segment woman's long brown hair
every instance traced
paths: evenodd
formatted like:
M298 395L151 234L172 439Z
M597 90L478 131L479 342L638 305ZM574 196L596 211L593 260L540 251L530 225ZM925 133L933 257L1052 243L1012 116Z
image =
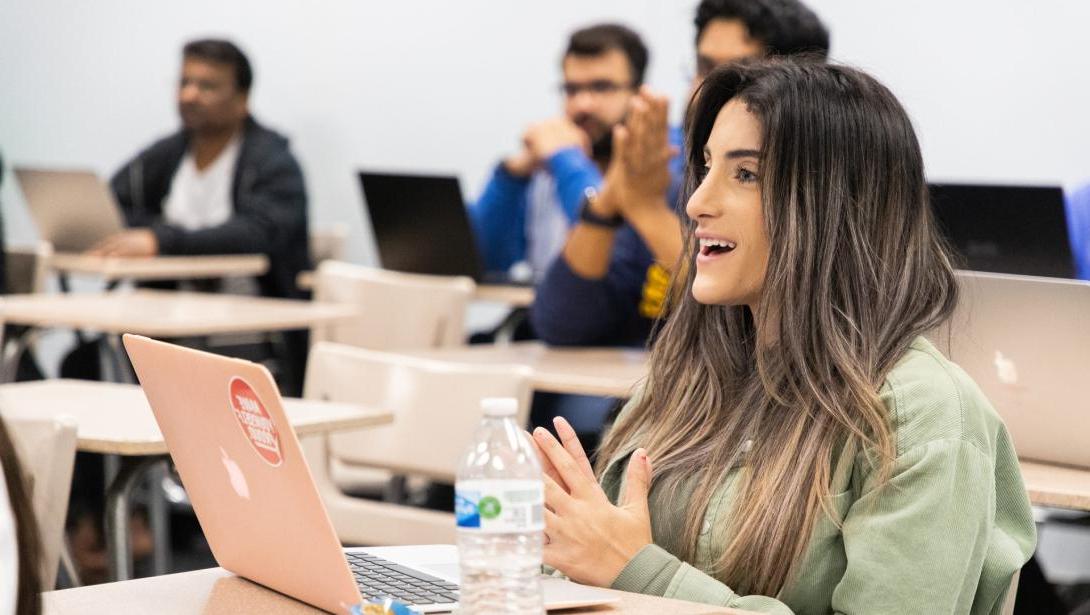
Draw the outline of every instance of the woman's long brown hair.
M6 484L16 530L18 561L18 570L16 615L38 615L41 607L41 579L40 575L41 561L39 536L36 518L32 509L30 493L13 445L4 421L0 418L0 464L3 468L3 478Z
M691 297L696 249L691 223L686 230L686 250L676 268L665 319L651 353L651 367L642 398L621 417L605 439L597 460L600 474L611 458L633 446L645 446L655 465L654 485L674 494L682 483L696 486L684 508L683 558L694 562L701 525L713 493L733 467L743 467L725 544L712 573L737 591L775 596L790 579L793 565L803 557L819 513L829 510L832 464L839 451L861 451L886 478L896 454L889 414L877 394L886 375L916 337L947 319L956 302L956 287L949 255L934 227L918 142L908 117L894 96L872 77L851 68L794 60L766 60L725 66L712 73L694 95L687 128L686 196L693 194L704 164L703 149L719 111L730 99L741 99L763 125L759 177L770 257L756 315L744 306L701 305Z

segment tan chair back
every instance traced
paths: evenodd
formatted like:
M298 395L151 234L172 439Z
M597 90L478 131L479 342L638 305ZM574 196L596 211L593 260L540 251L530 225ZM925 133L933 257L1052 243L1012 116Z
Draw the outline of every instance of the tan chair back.
M360 316L350 321L316 327L313 331L313 341L329 341L378 350L412 349L456 345L464 342L465 310L476 288L471 278L407 274L336 261L325 261L318 266L315 278L314 297L316 301L353 304L360 308Z
M337 223L329 227L319 230L310 231L309 237L311 260L316 265L326 260L344 261L345 257L345 250L348 232L348 227L342 223Z
M310 437L303 441L310 468L342 541L358 544L396 544L452 541L455 533L452 514L348 497L336 487L331 474L332 460L453 483L459 462L482 416L479 404L483 397L515 397L519 403L518 423L525 424L530 403L531 387L530 369L522 366L496 367L447 363L321 342L312 348L308 363L304 398L358 403L391 410L395 420L389 425L353 432Z
M7 289L7 294L22 294L39 293L44 291L48 273L49 261L53 252L51 244L47 242L41 242L32 246L9 246L5 248L5 269Z
M69 417L39 418L28 418L5 415L4 419L9 429L21 463L30 483L33 509L38 521L42 544L42 588L52 589L55 585L61 554L64 547L65 523L77 441L77 429L75 421Z

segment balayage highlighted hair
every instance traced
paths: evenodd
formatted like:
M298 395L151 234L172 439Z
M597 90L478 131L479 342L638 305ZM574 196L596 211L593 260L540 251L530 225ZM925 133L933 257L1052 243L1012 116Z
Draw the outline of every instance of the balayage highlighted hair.
M733 98L743 101L760 122L762 139L758 173L765 229L771 246L767 271L756 315L746 306L701 305L691 296L696 245L691 222L686 229L686 249L677 265L664 321L651 351L651 370L642 395L606 436L598 456L599 474L611 457L631 446L645 446L654 464L653 486L672 494L683 483L694 485L691 500L684 507L683 558L694 562L702 521L713 493L733 466L742 468L728 535L712 574L740 592L776 595L791 578L792 566L802 558L819 515L829 510L832 465L840 451L866 451L882 477L888 477L896 451L889 415L877 394L884 378L914 338L944 322L957 302L957 290L950 258L932 218L919 145L908 116L890 91L871 77L853 68L796 59L745 61L715 69L694 94L687 130L686 196L693 193L702 177L704 148L719 110Z

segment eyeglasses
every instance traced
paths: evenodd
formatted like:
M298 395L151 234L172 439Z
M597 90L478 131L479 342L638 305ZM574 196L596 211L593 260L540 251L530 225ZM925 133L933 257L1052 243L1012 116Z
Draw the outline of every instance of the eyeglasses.
M623 90L632 90L632 84L628 83L618 83L606 80L595 80L585 83L569 82L565 82L560 85L560 92L567 97L572 98L583 92L593 95L600 96L613 94Z

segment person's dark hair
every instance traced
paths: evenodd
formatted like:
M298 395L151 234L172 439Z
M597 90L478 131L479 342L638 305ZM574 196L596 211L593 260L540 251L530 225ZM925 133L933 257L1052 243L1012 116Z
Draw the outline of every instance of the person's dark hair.
M251 65L247 57L236 45L229 41L220 39L202 39L189 42L183 47L183 57L202 60L214 63L230 65L234 68L236 86L241 92L248 93L252 85L253 77Z
M615 49L622 52L626 57L630 65L633 88L643 84L649 57L648 50L639 35L628 27L617 24L600 24L578 30L571 35L564 56L598 56Z
M838 452L865 451L877 468L878 485L886 485L896 453L892 417L877 391L914 339L946 321L957 302L957 286L948 252L933 220L919 143L907 114L891 92L873 78L852 68L790 58L737 61L715 69L696 90L688 130L685 200L692 196L704 177L704 150L721 109L733 100L744 104L760 123L759 188L770 255L757 306L701 304L692 296L697 248L694 221L686 224L685 243L668 294L667 317L651 350L650 369L641 397L608 433L598 453L598 471L618 453L640 444L656 462L654 482L671 498L685 485L693 485L684 514L682 559L695 558L709 501L729 469L745 464L722 555L712 566L714 575L739 592L775 596L797 570L818 519L824 513L842 521L831 509L831 481Z
M17 597L15 614L20 615L37 615L41 610L41 548L37 522L31 506L30 492L4 421L0 418L0 464L3 468L3 479L6 483L10 504L13 512L16 532L18 564Z
M708 23L715 19L737 19L745 25L751 37L762 42L768 55L790 55L800 53L816 54L823 58L827 56L830 44L829 31L814 12L797 0L702 0L697 9L694 21L697 29L695 41L699 41Z

